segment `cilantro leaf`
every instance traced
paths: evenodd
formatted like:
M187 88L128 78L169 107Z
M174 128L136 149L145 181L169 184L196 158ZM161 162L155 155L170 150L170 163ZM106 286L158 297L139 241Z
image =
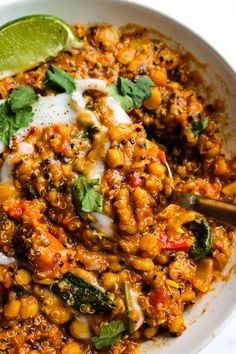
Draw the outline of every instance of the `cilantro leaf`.
M122 108L126 111L131 111L134 107L132 98L128 95L124 95L120 94L120 92L117 86L117 84L114 84L109 87L108 92L109 95L115 98L116 102L121 105Z
M153 86L153 82L147 77L140 77L137 81L135 87L132 92L131 96L133 100L135 108L137 108L141 107L143 101L150 97L152 94L151 87Z
M124 110L129 111L135 108L141 107L143 101L151 96L152 93L150 88L154 85L150 78L146 77L140 77L135 83L130 80L125 78L119 77L116 84L111 85L109 89L109 95L115 98L116 101L121 105Z
M11 94L9 98L9 103L10 109L14 112L20 109L24 108L29 107L34 103L37 101L37 96L32 87L21 85L17 87L16 88Z
M11 127L12 135L20 128L26 127L31 123L33 119L33 115L32 108L30 107L26 107L24 108L15 112L15 116L12 120L10 125Z
M76 87L74 78L68 73L60 69L54 65L50 65L49 69L46 74L45 78L44 83L47 89L55 93L65 92L69 94L73 92L74 91Z
M207 127L208 123L208 118L203 118L205 119L196 120L198 121L193 121L191 125L191 130L193 133L195 138L196 137L200 134L200 132L203 130Z
M117 80L117 87L118 87L120 92L123 96L126 95L131 95L135 87L135 83L128 79L119 77Z
M97 192L94 188L94 186L99 185L99 179L87 179L83 176L81 175L74 181L73 186L73 196L75 205L78 212L82 211L89 212L102 212L103 210L103 198L101 194Z
M90 139L88 140L93 141L93 137L96 133L100 132L100 131L99 127L98 127L94 125L91 126L90 126L85 130L83 131L82 136L83 139Z
M195 244L190 248L189 253L190 257L196 260L196 259L200 259L206 256L210 253L211 249L211 231L210 227L205 218L201 218L200 220L196 220L190 224L190 230L192 231L196 238Z
M99 350L111 345L112 345L120 341L122 332L124 332L126 329L124 322L120 321L111 321L110 323L104 324L101 328L99 335L91 338L91 340L97 350Z
M29 126L28 125L32 122L33 114L31 105L37 100L37 96L34 92L32 88L23 85L17 87L11 94L7 101L0 105L0 140L5 146L9 146L12 136L16 133L18 129Z

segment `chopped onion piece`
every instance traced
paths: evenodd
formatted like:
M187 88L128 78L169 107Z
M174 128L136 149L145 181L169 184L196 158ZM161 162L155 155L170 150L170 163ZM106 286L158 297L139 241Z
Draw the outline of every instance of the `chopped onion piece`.
M97 231L102 233L103 234L107 237L112 238L114 234L114 228L113 221L111 218L104 214L96 212L93 212L92 215L94 217L94 221L91 224Z
M4 150L4 145L0 140L0 155Z
M7 265L12 263L16 263L17 262L15 258L6 256L4 253L0 252L0 265Z
M96 159L95 164L89 172L88 174L88 178L94 179L99 178L100 180L105 170L105 165L103 161L101 160L103 159L97 158L97 161Z
M132 289L130 289L130 298L132 306L139 314L139 318L138 322L136 322L134 326L134 330L137 331L142 325L144 321L144 315L142 310L141 309L140 305L138 303L138 293Z

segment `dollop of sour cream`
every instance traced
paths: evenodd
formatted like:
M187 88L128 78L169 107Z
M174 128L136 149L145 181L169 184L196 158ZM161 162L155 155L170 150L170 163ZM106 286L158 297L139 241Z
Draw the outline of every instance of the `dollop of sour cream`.
M17 156L22 156L26 154L32 154L34 151L34 146L21 142L27 135L32 127L37 127L42 128L56 123L63 124L75 124L77 119L78 113L85 112L90 114L93 124L101 126L101 125L94 113L86 109L86 103L83 95L86 90L95 90L106 93L107 89L107 82L99 79L82 79L80 80L75 80L76 89L71 96L65 93L60 94L53 96L48 96L44 97L40 96L38 100L32 107L34 115L33 120L29 127L19 129L15 134L19 143L17 152L8 156L4 162L0 174L0 182L2 183L11 182L12 179L11 174L14 166L13 159ZM113 117L112 117L114 125L117 125L122 123L127 124L131 123L129 116L115 100L113 97L107 96L105 100L106 104L113 112ZM100 178L105 169L104 162L100 159L98 159L89 174L89 178ZM4 149L3 142L0 142L0 154Z
M83 79L81 80L75 80L76 90L72 93L71 97L72 99L72 103L76 110L80 112L81 111L86 109L86 103L83 96L83 93L88 90L94 90L106 93L107 86L107 82L103 80L97 79Z
M113 125L115 125L115 126L123 123L124 124L131 124L132 122L128 115L127 114L122 108L115 100L113 97L109 96L107 97L106 98L106 103L109 108L113 111L113 118L112 116Z

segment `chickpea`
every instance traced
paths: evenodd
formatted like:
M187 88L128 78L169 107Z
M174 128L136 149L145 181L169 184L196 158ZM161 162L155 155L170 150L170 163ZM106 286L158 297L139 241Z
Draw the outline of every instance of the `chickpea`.
M173 81L169 82L167 85L168 87L174 89L172 90L176 90L180 89L181 91L182 87L181 84L177 82Z
M126 253L134 254L138 252L139 248L139 237L138 239L136 235L128 237L125 237L119 241L119 244L123 251Z
M196 295L195 291L194 291L191 289L187 287L188 288L185 288L183 293L181 295L181 301L184 302L189 303L187 302L191 303L194 303L196 300Z
M149 258L135 258L130 261L130 262L133 267L137 270L142 271L149 271L153 269L154 268L154 264L153 261Z
M159 254L161 255L157 255L155 259L157 263L157 264L161 264L164 265L168 263L169 261L169 255L167 254Z
M121 271L124 267L123 265L119 264L119 262L115 261L111 262L110 263L110 268L112 272L117 272Z
M165 175L166 168L165 167L165 166L158 162L152 162L149 166L148 164L147 171L150 173L156 176L161 177Z
M225 195L235 195L236 193L236 181L235 181L231 183L225 186L224 186L222 190Z
M110 140L117 141L119 144L122 140L126 140L130 138L130 133L131 135L133 131L133 127L126 124L121 124L119 125L110 127L108 131L108 136Z
M220 153L221 146L219 145L215 145L215 146L209 149L206 154L207 157L213 157Z
M128 65L134 58L135 54L135 49L133 48L122 48L118 53L117 58L120 63L124 65Z
M153 337L157 334L157 328L156 328L149 327L144 330L144 335L147 339L151 339Z
M161 93L157 87L153 87L152 89L152 93L151 97L144 101L143 105L148 109L150 110L157 109L161 103L162 100Z
M22 286L27 285L31 282L31 275L29 271L24 269L20 269L19 271L18 269L14 276L15 280L17 283L17 284Z
M123 155L121 151L116 149L109 149L107 153L107 162L110 168L115 168L123 164Z
M11 301L7 303L4 307L4 315L7 319L11 319L17 317L18 314L20 309L20 301L18 300L11 300Z
M81 347L80 344L74 341L69 343L68 343L64 346L62 350L62 354L83 354L84 352Z
M209 289L213 279L214 269L214 264L213 259L209 258L204 258L197 261L197 267L196 271L195 276L193 279L193 286L198 290L204 293L206 293Z
M90 331L89 326L86 320L82 318L78 318L80 319L75 319L71 322L70 327L70 332L73 337L84 340L89 339L91 334Z
M71 313L70 309L66 307L62 301L54 294L50 291L48 289L42 288L36 285L34 288L34 291L36 295L40 296L41 302L42 300L42 305L41 309L49 318L53 323L58 324L63 324L67 322L71 319Z
M18 189L16 189L16 188L13 184L9 183L1 183L0 186L0 203L5 201L6 200L11 197L19 197L20 194Z
M124 281L128 281L130 277L129 272L125 270L123 272L122 270L119 274L119 281L123 284Z
M22 320L24 320L35 317L35 316L38 312L39 308L38 302L36 298L32 296L27 296L29 297L25 297L21 298L20 303L20 316Z
M97 279L95 275L92 273L81 268L77 267L76 267L70 272L72 273L78 277L79 277L88 282L92 284L93 284L97 283Z
M180 336L185 329L186 327L184 323L184 321L182 315L178 315L173 318L171 317L168 323L168 327L171 334L176 336Z
M150 76L153 82L158 86L166 86L167 84L167 72L165 68L156 68L156 69L151 71L150 74Z
M112 46L117 44L119 41L120 34L117 28L112 26L109 26L105 28L98 28L98 30L96 32L96 40L101 43L106 47Z
M162 58L161 64L160 65L168 70L172 70L173 69L178 65L179 61L179 56L178 54L173 52L171 49L167 48L165 48L159 52L159 58Z
M201 134L199 138L199 148L200 154L204 154L207 157L214 157L220 153L220 151L222 144L222 140L220 136L216 134L209 138L209 137L203 134Z
M137 57L133 60L132 60L128 66L128 71L132 72L134 74L139 74L141 71L146 70L146 60L145 56L140 56L138 57Z
M157 238L152 234L149 233L145 235L140 239L140 243L139 246L142 251L145 251L151 254L153 253L153 251L157 246Z
M224 157L222 156L218 156L215 161L214 170L215 175L219 176L220 175L224 175L227 171L227 164Z
M3 277L3 283L6 288L10 288L12 286L13 282L12 275L10 271L6 271Z
M114 289L116 287L117 281L117 276L116 274L111 272L108 272L104 274L103 283L103 284L105 288L111 290L109 289Z

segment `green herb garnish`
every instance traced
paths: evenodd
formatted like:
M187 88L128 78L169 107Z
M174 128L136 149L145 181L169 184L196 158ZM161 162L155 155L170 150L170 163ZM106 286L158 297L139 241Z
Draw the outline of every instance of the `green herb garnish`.
M119 77L116 84L111 85L108 92L110 96L114 97L117 102L121 105L123 109L127 111L131 111L132 109L141 107L143 101L151 96L152 93L150 88L154 85L151 79L147 77L140 77L135 83L130 80L125 78Z
M79 277L69 272L60 279L50 286L50 290L62 299L70 307L83 313L93 314L94 312L99 313L105 313L111 311L115 305L104 292L101 291L96 287Z
M44 82L45 85L48 90L53 92L56 93L67 92L65 93L71 94L75 89L76 88L75 83L75 79L68 73L60 69L56 66L54 65L50 65L49 69L46 74Z
M36 102L38 98L32 87L21 85L20 85L12 92L9 98L9 104L12 111L17 111L24 108L30 107Z
M78 213L81 211L88 212L102 212L103 210L103 199L102 195L95 190L94 187L95 186L99 185L99 179L88 179L81 175L74 181L73 186L73 196L75 205Z
M121 335L126 329L125 323L121 321L111 321L110 323L104 324L102 326L99 335L92 338L91 340L97 350L99 350L111 345L112 345L120 341L121 337Z
M210 253L211 249L211 230L205 218L201 218L200 221L196 220L190 224L190 229L196 238L195 244L190 248L189 253L190 257L196 260L196 259L200 259L204 257Z
M82 136L83 139L89 139L91 141L93 140L93 136L97 133L101 131L100 130L99 127L98 127L94 125L87 128L87 129L83 131Z
M18 129L26 127L32 122L33 115L32 108L32 104L36 102L38 98L36 94L32 88L27 86L20 85L11 93L7 101L0 105L0 140L5 146L9 146L12 137Z
M208 118L204 118L200 120L193 121L191 125L191 130L193 133L195 138L196 137L200 134L200 132L203 130L207 127L208 123Z
M124 282L123 286L124 300L126 312L127 320L127 330L129 334L132 334L134 330L133 322L132 321L130 317L130 316L132 312L132 308L130 298L130 294L129 287L127 282Z

